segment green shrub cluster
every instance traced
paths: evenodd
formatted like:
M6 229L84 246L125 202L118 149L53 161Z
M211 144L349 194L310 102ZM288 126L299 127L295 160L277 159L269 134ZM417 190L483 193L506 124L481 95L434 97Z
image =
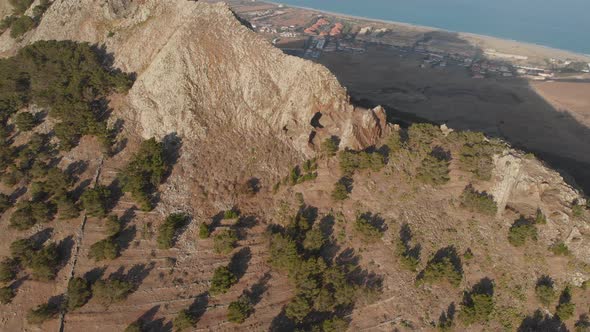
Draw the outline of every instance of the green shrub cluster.
M183 213L173 213L168 216L165 220L163 224L159 226L157 242L160 249L169 249L173 247L175 243L176 238L180 229L185 226L188 220L188 216Z
M68 284L67 291L67 307L69 311L75 310L77 308L81 307L86 304L92 295L90 285L86 279L78 277L75 277L70 280Z
M439 282L447 280L452 286L457 287L460 285L463 275L462 263L454 247L450 246L439 250L430 261L429 260L426 266L418 275L416 280L417 284Z
M302 166L303 167L297 166L291 169L288 177L283 180L291 186L316 179L318 174L316 173L317 167L317 162L315 159L311 159L304 162Z
M337 137L331 137L327 138L323 141L321 145L321 149L324 154L329 157L332 157L336 155L339 149L339 142Z
M230 271L228 267L222 266L215 269L212 279L210 288L209 290L212 295L216 295L226 293L229 289L233 285L237 282L237 277Z
M419 154L426 153L431 150L431 144L436 140L442 138L442 133L439 127L426 123L417 123L412 125L408 129L408 147L413 151Z
M231 302L228 308L227 318L231 322L241 324L250 316L254 309L252 304L250 300L247 296L242 295L235 301Z
M532 221L525 218L522 215L509 229L508 239L511 244L516 247L522 246L528 241L526 240L536 241L538 234L537 229Z
M368 290L363 285L355 283L350 274L359 267L329 261L320 255L319 249L326 243L325 235L316 227L312 227L309 217L303 210L293 217L285 228L277 227L271 229L270 238L270 262L273 268L287 273L296 287L295 296L285 307L285 315L297 325L311 324L317 326L325 326L329 332L336 326L346 331L348 323L343 320L339 320L341 309L349 308L353 305L361 289ZM336 317L325 317L313 315L314 312L336 312Z
M27 312L26 319L29 324L39 325L48 320L53 319L57 317L59 313L59 308L56 304L46 303L41 305L40 305L33 309L31 309Z
M108 237L114 237L118 235L122 229L122 225L120 220L119 219L116 215L111 215L106 218L104 222L104 226L105 232Z
M34 19L29 16L25 15L21 15L14 19L11 23L11 27L10 36L15 39L20 37L29 31L33 29L36 25Z
M336 201L342 201L347 199L351 190L351 187L352 179L348 177L344 177L339 180L339 181L335 183L334 188L331 194L331 197Z
M417 170L417 179L426 184L435 185L433 186L441 185L446 183L450 180L449 173L449 162L447 159L438 157L435 154L431 153L424 158L421 163Z
M239 218L239 211L232 209L224 211L223 218L227 220L231 219L235 219Z
M10 226L18 230L26 230L31 228L38 223L45 223L49 221L55 210L55 206L49 203L34 201L22 201L16 204L16 209L10 218Z
M16 259L19 265L24 268L29 268L32 272L32 277L37 280L46 281L55 279L60 260L60 257L57 245L54 242L43 247L38 247L29 239L21 239L13 242L10 246L11 253L13 258Z
M549 248L554 255L561 256L566 256L570 255L570 251L566 244L562 241L561 241L554 244Z
M383 155L377 152L357 151L348 150L344 150L339 152L339 162L341 170L345 176L350 176L357 170L364 170L369 169L373 171L378 171L382 169L385 165L385 159Z
M105 186L101 185L98 185L92 188L85 190L81 197L82 204L88 215L90 216L102 218L106 216L107 212L107 209L111 195L111 191Z
M13 280L16 276L17 271L18 267L18 263L15 259L11 258L4 258L0 263L0 282L9 282Z
M558 318L562 321L566 321L572 317L575 311L575 305L572 301L571 287L566 286L560 296L559 303L556 308L556 312L555 313Z
M116 240L115 236L110 236L106 238L95 243L90 246L89 250L88 257L95 260L97 262L105 260L112 260L118 257L120 253L120 247Z
M234 230L230 229L226 229L219 232L214 235L214 251L219 254L229 254L234 248L238 239L237 234Z
M380 239L384 233L383 229L375 225L375 219L379 218L369 213L365 213L363 214L359 214L356 219L355 224L355 230L367 241L372 241Z
M36 118L32 113L28 112L20 112L22 113L18 113L15 117L15 123L19 131L29 131L34 128L37 124L37 122Z
M120 174L121 182L123 186L123 191L131 193L134 200L139 204L141 209L145 211L150 211L153 207L151 200L151 194L163 180L170 167L165 158L165 153L163 144L152 138L142 142L138 152L132 157L129 163Z
M493 291L494 287L492 281L486 278L485 278L474 286L471 291L465 292L461 310L459 317L467 326L478 322L485 322L489 320L494 310L494 306Z
M199 238L204 239L209 238L211 233L210 228L210 227L207 223L203 222L199 225Z
M461 202L462 206L470 211L492 216L496 214L497 210L497 205L492 195L485 192L479 192L474 189L470 184L464 190L461 196Z
M12 5L13 9L13 12L17 14L21 14L25 12L32 4L35 0L8 0L8 2Z
M408 224L403 224L400 229L400 237L396 242L396 253L399 258L401 265L405 268L411 271L416 271L417 268L420 262L420 257L421 247L417 245L413 247L411 246L411 242L413 239L413 235L411 230Z
M134 285L130 282L122 280L114 279L108 279L104 280L99 280L93 284L92 289L92 293L97 300L106 306L116 302L120 302L126 299L130 293L134 290Z
M186 309L180 311L174 319L173 321L173 325L175 329L175 331L183 331L193 329L196 324L196 320L194 316Z
M13 206L12 201L9 196L4 194L0 193L0 215L4 213L7 210Z
M79 138L83 135L93 135L101 137L109 135L103 113L97 101L114 91L127 91L133 83L129 77L108 67L96 48L86 43L78 43L70 41L39 41L20 49L15 56L0 60L0 114L0 118L5 118L27 104L33 103L50 109L49 115L59 121L54 128L55 135L60 139L60 148L69 149L76 145ZM24 16L12 21L12 33L19 33L31 27L32 19ZM42 12L43 6L36 11Z
M543 276L539 278L535 287L535 293L537 298L543 305L548 306L555 300L557 294L556 293L553 280L547 276Z
M463 132L462 136L464 143L460 151L460 165L461 169L473 173L477 179L484 180L490 180L492 175L493 167L493 156L501 151L501 146L493 141L488 141L482 133L467 132Z

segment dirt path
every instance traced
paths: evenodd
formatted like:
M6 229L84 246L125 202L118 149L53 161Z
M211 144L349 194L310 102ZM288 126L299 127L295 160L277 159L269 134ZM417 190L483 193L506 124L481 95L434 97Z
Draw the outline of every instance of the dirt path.
M84 230L88 217L85 212L82 217L82 221L77 236L76 241L76 245L74 249L74 253L72 257L72 263L70 272L68 278L68 283L66 283L66 289L64 292L66 300L67 298L67 286L73 278L75 274L75 269L81 245L82 245L84 234ZM103 158L101 157L99 164L93 178L93 187L95 187L98 181L103 163ZM63 310L60 316L59 327L59 331L63 332L65 327L65 317L67 311Z

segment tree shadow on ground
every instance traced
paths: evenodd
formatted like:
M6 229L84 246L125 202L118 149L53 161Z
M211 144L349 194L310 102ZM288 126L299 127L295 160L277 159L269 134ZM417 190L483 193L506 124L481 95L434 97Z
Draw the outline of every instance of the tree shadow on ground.
M365 219L370 225L377 229L382 233L386 231L388 228L386 224L385 225L385 220L378 214L374 214L370 212L366 212L362 214L359 217Z
M244 276L248 268L248 265L252 257L250 247L243 247L238 252L233 255L228 266L229 269L236 277L239 280Z
M60 258L60 262L56 269L56 271L60 271L63 267L65 267L70 260L72 255L72 251L74 247L75 242L72 235L69 236L60 241L57 247L58 254Z
M268 290L268 283L271 278L271 274L267 272L249 289L244 291L244 295L246 295L250 301L250 303L254 306L259 303L262 299L263 294Z
M524 318L517 330L519 332L535 332L540 331L563 332L567 332L568 330L564 323L559 320L556 316L551 317L549 314L543 314L538 308L532 316L528 316Z
M124 266L119 267L116 271L110 274L108 278L111 279L124 280L130 282L134 285L132 292L135 292L141 285L144 279L148 277L150 273L155 267L155 263L152 262L147 265L145 264L137 264L133 266L124 274L125 268Z
M195 297L193 303L189 306L188 310L194 319L198 321L204 314L206 311L208 306L209 300L209 294L207 291L200 294Z
M96 267L84 273L83 278L89 282L87 283L93 284L102 278L107 268L106 266L102 267Z

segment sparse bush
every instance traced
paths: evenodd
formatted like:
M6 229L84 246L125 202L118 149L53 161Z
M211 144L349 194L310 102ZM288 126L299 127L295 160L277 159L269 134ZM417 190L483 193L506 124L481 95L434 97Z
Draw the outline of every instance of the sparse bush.
M571 287L566 286L560 297L558 306L557 304L555 315L556 314L561 321L565 321L569 319L573 316L575 309L575 305L572 301Z
M0 263L0 282L9 282L13 280L16 276L17 269L18 265L18 263L15 259L9 258L4 258Z
M352 179L347 177L342 177L336 184L335 182L334 188L331 194L332 198L336 201L341 201L347 199L349 196Z
M59 313L59 308L56 304L46 303L36 307L35 309L30 309L26 316L27 322L30 324L39 325L48 320L56 318Z
M183 331L188 330L194 328L195 324L196 324L196 320L190 312L186 309L180 311L174 319L173 321L173 325L175 329L175 331Z
M227 292L231 286L237 282L237 278L227 267L223 266L215 269L210 288L210 294L215 295L221 294Z
M546 216L543 213L539 207L536 212L535 219L535 224L546 224L547 222Z
M214 249L216 253L221 254L228 254L233 250L238 239L235 231L230 229L226 229L228 230L223 230L214 235Z
M563 256L568 256L570 253L569 249L566 244L562 241L559 242L554 244L549 248L554 255Z
M204 222L202 222L199 226L199 236L201 239L205 239L210 237L210 228L208 224Z
M165 153L163 144L152 138L151 139L143 141L138 152L133 157L130 162L120 175L123 186L123 190L130 193L135 201L139 204L142 210L149 211L153 208L151 201L151 194L163 180L165 175L169 171L169 166L165 158Z
M336 155L339 149L338 145L339 143L337 138L333 136L328 138L327 138L322 142L321 147L322 152L329 157L332 157Z
M483 322L488 321L494 310L493 287L492 281L486 278L476 285L473 288L470 292L464 294L464 297L461 311L459 317L467 326L477 322Z
M360 214L357 218L355 222L355 230L361 234L367 241L376 240L381 238L383 234L383 230L376 226L371 222L371 218L366 214Z
M461 203L463 207L473 212L476 212L492 216L496 214L497 210L497 205L492 195L488 194L485 192L479 192L474 189L470 184L464 190L461 196Z
M105 234L109 237L113 237L117 235L122 230L122 226L121 222L117 216L115 215L111 215L106 218L106 219L104 223L105 230Z
M542 277L538 279L535 289L536 296L543 305L548 306L555 300L557 294L556 294L553 281L550 277L546 276L542 276Z
M67 293L67 307L69 311L75 310L75 309L83 306L90 299L92 295L88 281L79 277L77 277L70 280L68 284Z
M238 300L234 301L229 304L227 317L230 322L241 324L248 318L253 311L253 307L251 302L247 296L241 295Z
M11 206L12 208L12 202L9 196L4 194L0 193L0 215L10 208Z
M179 230L186 225L188 218L186 214L180 213L173 213L168 216L162 225L160 225L157 240L159 249L168 249L173 247L175 243L175 239Z
M0 287L0 304L4 304L5 305L11 303L13 298L17 295L16 294L15 290L8 286L4 287Z
M125 300L128 296L134 289L134 285L131 283L126 281L115 279L108 279L106 280L98 280L92 287L92 293L103 305L107 306L113 303L118 302Z
M401 265L407 269L411 271L415 271L420 263L420 253L421 249L419 245L412 248L410 244L413 238L412 232L408 224L401 225L400 233L400 237L397 241L396 248L396 252L400 260Z
M455 287L459 286L462 280L463 272L461 261L456 252L455 247L447 247L439 250L435 255L427 264L425 268L421 271L416 280L418 284L438 282L445 280Z
M436 186L441 185L446 183L450 180L449 173L449 161L445 159L441 159L431 153L423 159L421 164L418 168L417 178L424 183Z
M509 230L508 239L511 244L516 247L523 246L527 240L537 241L537 230L534 224L530 221L521 216L511 227Z
M237 219L239 216L239 212L233 209L228 210L224 211L224 219Z
M106 186L98 185L94 188L85 190L81 197L82 204L88 215L95 217L104 218L102 217L106 216L108 203L111 196L111 192Z
M116 241L114 237L110 236L91 245L88 256L96 261L108 260L112 260L118 257L120 252L120 247Z

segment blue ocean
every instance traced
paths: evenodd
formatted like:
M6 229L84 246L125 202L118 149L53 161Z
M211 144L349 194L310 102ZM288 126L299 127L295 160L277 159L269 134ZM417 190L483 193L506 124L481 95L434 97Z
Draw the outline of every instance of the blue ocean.
M453 31L474 33L527 42L586 54L590 54L590 0L361 0L276 0L282 3L357 16L408 23L439 28Z

